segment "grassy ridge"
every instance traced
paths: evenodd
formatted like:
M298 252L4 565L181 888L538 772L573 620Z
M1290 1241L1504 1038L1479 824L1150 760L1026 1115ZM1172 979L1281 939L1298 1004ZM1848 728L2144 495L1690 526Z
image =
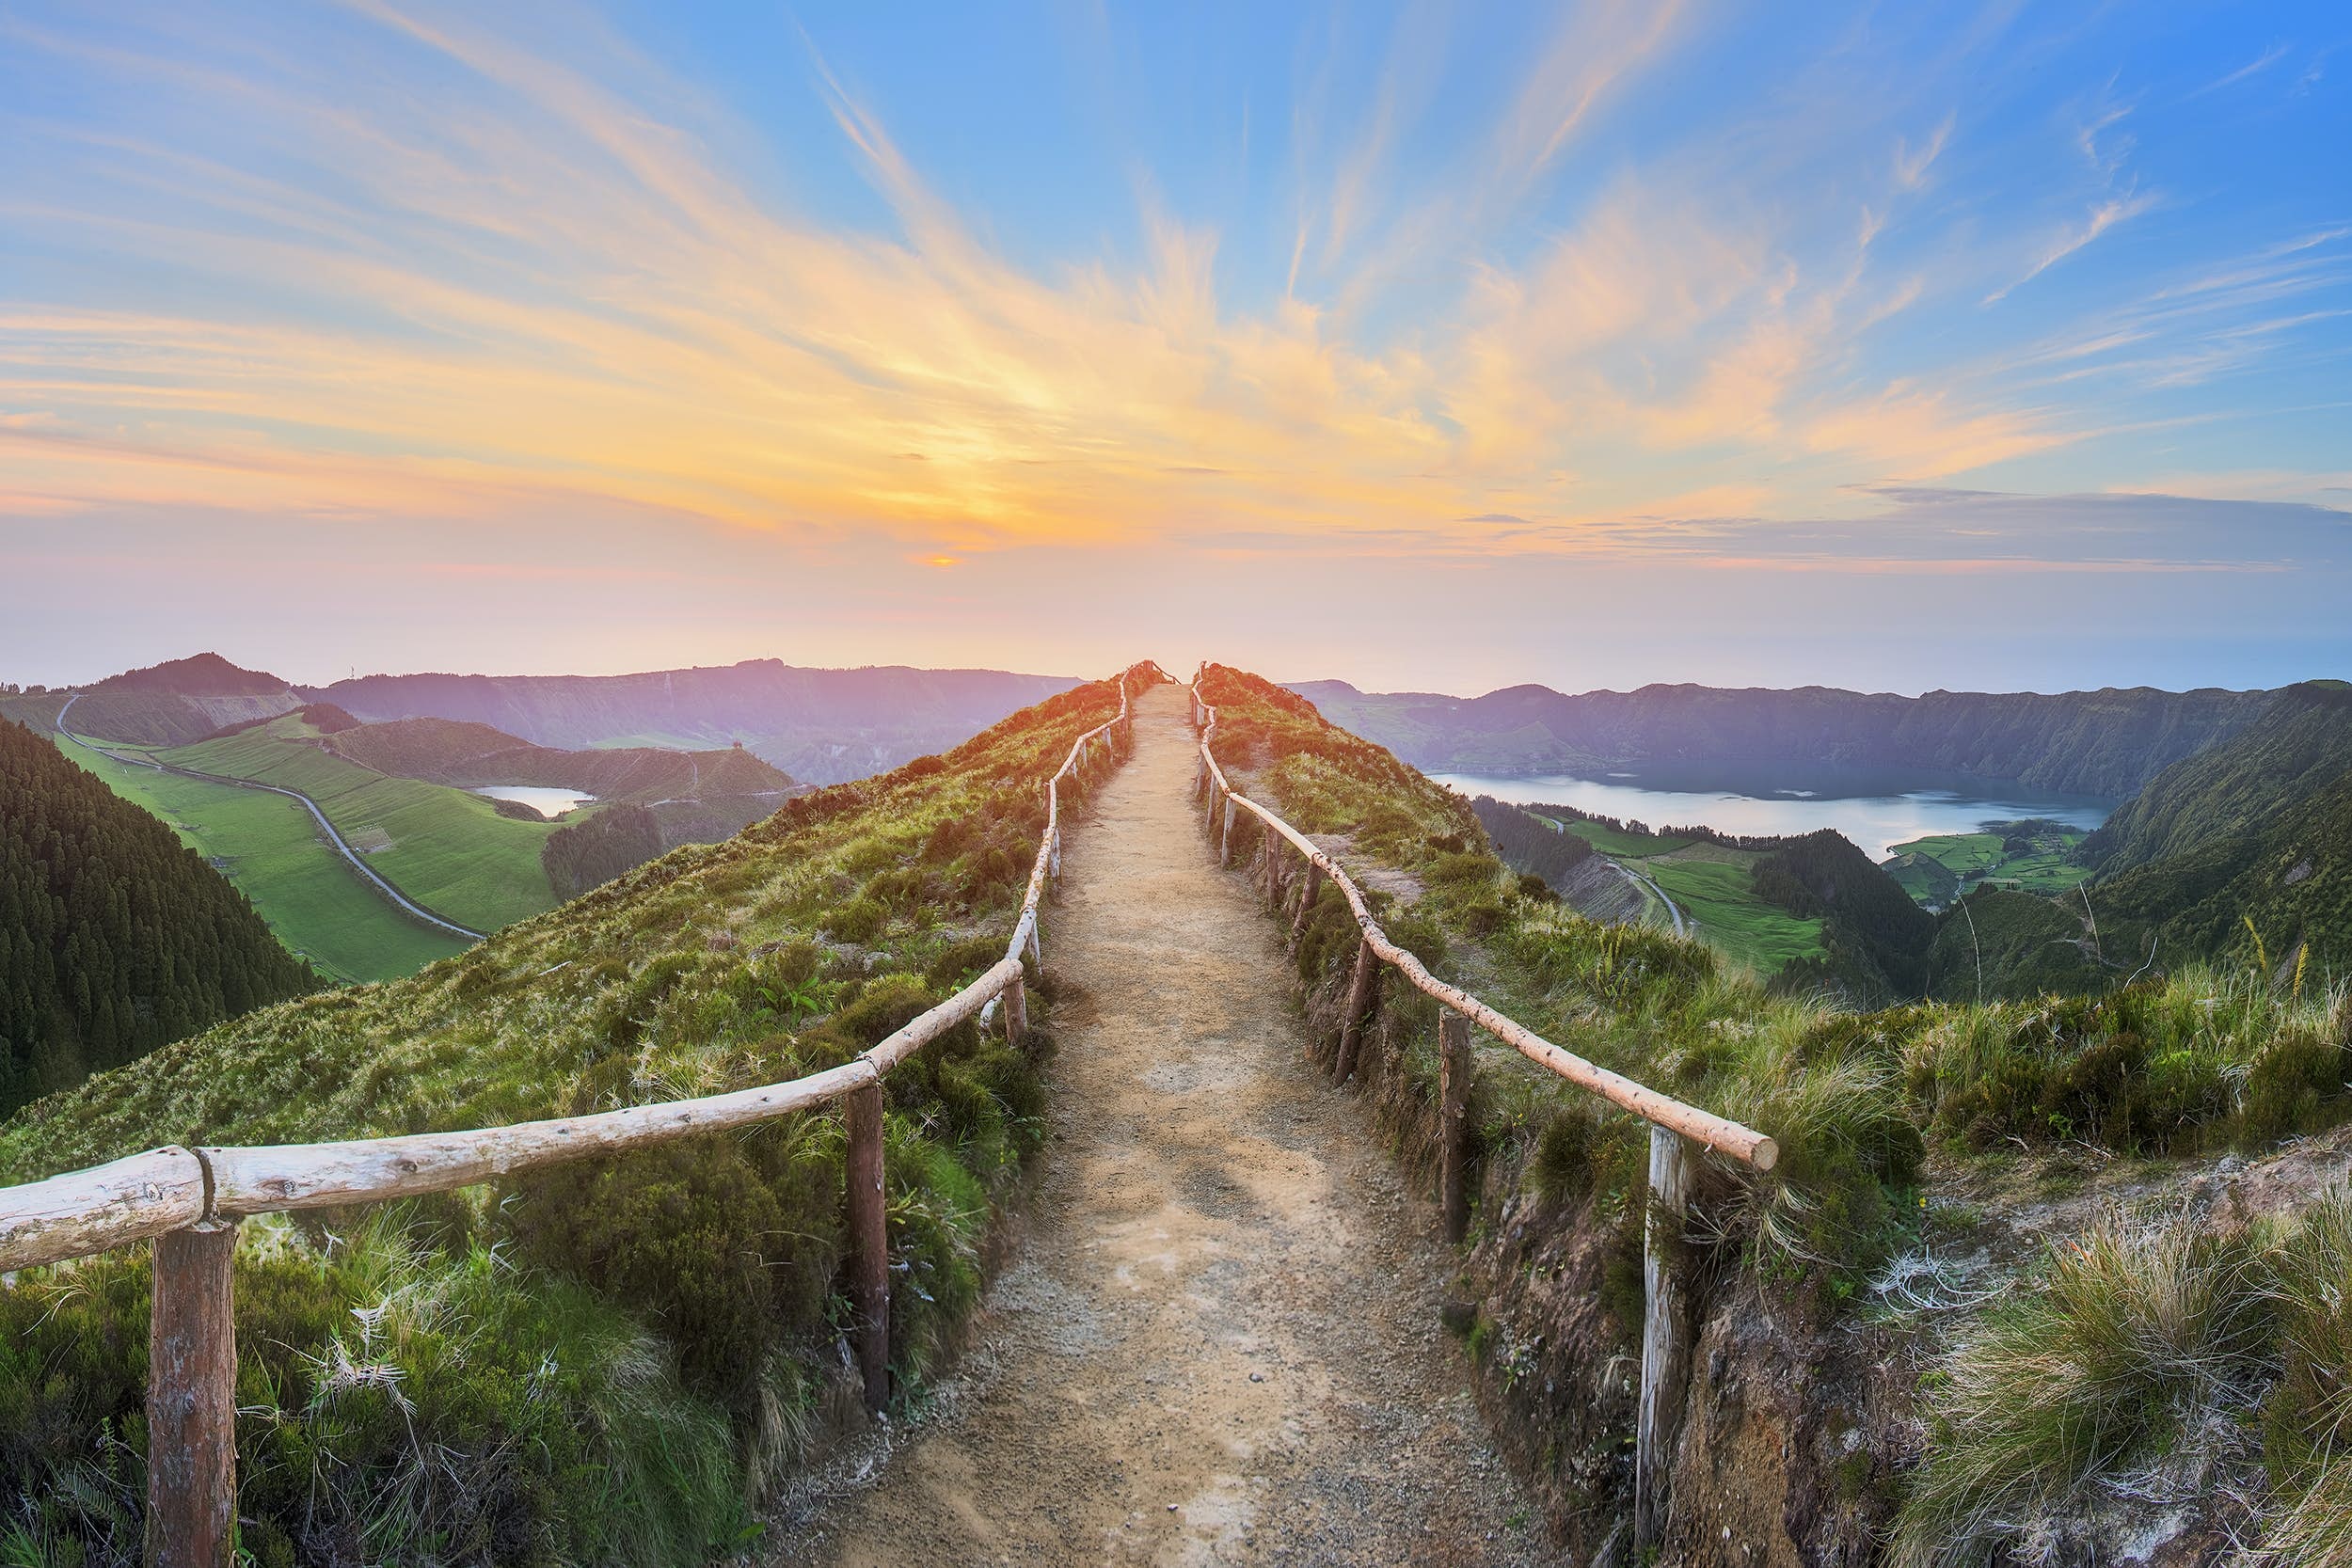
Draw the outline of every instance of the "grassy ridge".
M460 789L380 774L316 746L317 731L289 717L236 734L158 753L162 761L194 770L269 784L307 794L372 865L411 899L456 923L487 931L543 911L557 901L540 861L540 849L555 824L502 816L487 800ZM369 846L384 839L390 847L373 851Z
M162 772L119 761L56 736L63 754L171 827L184 843L221 867L288 948L337 980L366 982L392 978L464 950L466 942L408 918L359 878L321 836L309 813L297 802L282 797Z
M1482 943L1494 1000L1549 1037L1659 1087L1774 1133L1786 1152L1769 1185L1808 1217L1798 1251L1835 1271L1871 1259L1890 1241L1888 1191L1912 1181L1928 1146L1963 1153L2077 1140L2137 1155L2251 1146L2352 1117L2352 1001L2321 986L2274 982L2266 972L2187 968L2097 1000L2042 996L1850 1012L1772 990L1703 944L1645 927L1603 927L1517 888L1460 800L1376 749L1323 722L1304 700L1244 673L1211 666L1207 695L1220 706L1219 737L1302 828L1352 834L1363 853L1420 876L1429 894L1398 917L1441 956L1451 936ZM1989 890L1973 902L2057 910L2045 900ZM1947 921L1934 952L1941 983L1955 983ZM1343 946L1301 961L1314 978L1345 955Z
M237 1265L244 1544L260 1560L698 1562L743 1538L755 1500L800 1454L839 1374L841 1137L837 1117L822 1113L484 1189L405 1211L248 1223ZM482 1126L777 1082L845 1061L1000 957L1043 820L1042 787L1076 736L1116 713L1117 687L1096 682L1027 710L948 753L876 779L813 793L726 844L683 848L409 978L266 1008L31 1107L0 1129L0 1180L23 1180L167 1141L263 1143ZM0 1473L15 1491L4 1509L42 1549L135 1556L140 1368L120 1347L143 1342L147 1284L141 1255L124 1252L65 1271L33 1271L0 1294ZM886 1081L894 1354L902 1381L918 1386L977 1297L977 1248L997 1195L1041 1135L1042 1033L1012 1046L966 1025L915 1056ZM1034 1019L1050 1022L1051 994L1039 984Z
M2268 1146L2352 1117L2352 992L2275 976L2269 964L2187 968L2092 999L2044 996L1846 1013L1768 990L1701 946L1646 927L1600 927L1478 868L1478 844L1359 835L1424 879L1429 895L1387 920L1452 976L1566 1048L1773 1134L1784 1153L1776 1170L1707 1200L1707 1224L1757 1278L1834 1311L1891 1252L1917 1255L1942 1173L1979 1171L2069 1147L2151 1159ZM2168 1221L2111 1220L2009 1280L1915 1395L1933 1424L1921 1468L1879 1499L1900 1564L1975 1564L2053 1552L2066 1560L2106 1560L2097 1530L2137 1527L2225 1477L2250 1510L2237 1533L2268 1537L2280 1561L2344 1561L2352 1544L2352 1326L2342 1283L2352 1261L2352 1206L2335 1197L2299 1216L2249 1227L2195 1209ZM1516 1209L1511 1227L1554 1225L1601 1234L1600 1293L1639 1278L1645 1140L1629 1118L1486 1049L1471 1097L1479 1159L1546 1206ZM1322 832L1442 819L1430 786L1355 752L1251 676L1210 671L1221 723L1274 741L1257 774L1287 810L1294 780ZM1389 985L1382 1026L1417 1094L1435 1097L1434 1008ZM1353 927L1326 896L1299 955L1301 974L1327 998L1343 974ZM1983 890L1971 908L2062 911L2023 894ZM1638 1321L1636 1282L1614 1309L1623 1333ZM1891 1470L1861 1468L1835 1482L1862 1488ZM1313 762L1293 768L1279 746L1295 745ZM2134 1184L2161 1183L2165 1167L2150 1164Z

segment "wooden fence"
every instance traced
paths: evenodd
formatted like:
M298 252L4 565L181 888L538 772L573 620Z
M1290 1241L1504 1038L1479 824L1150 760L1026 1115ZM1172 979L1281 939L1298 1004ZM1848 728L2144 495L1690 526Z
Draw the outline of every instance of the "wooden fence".
M266 1148L166 1148L0 1192L0 1272L68 1260L153 1238L145 1560L158 1568L226 1568L233 1534L235 1349L231 1265L239 1220L251 1215L389 1200L469 1186L510 1174L755 1123L842 1100L848 1134L845 1197L855 1351L869 1409L879 1409L888 1394L888 1264L882 1178L882 1079L893 1067L977 1012L986 1022L1001 1006L1008 1034L1016 1040L1026 1028L1023 949L1041 963L1039 909L1060 866L1059 785L1064 779L1084 780L1117 763L1133 736L1132 687L1147 666L1121 674L1119 716L1079 736L1046 787L1047 820L1006 956L964 988L849 1064L789 1082L718 1095L476 1131Z
M1303 935L1326 878L1341 889L1359 927L1360 938L1343 1007L1333 1077L1343 1084L1353 1074L1363 1033L1376 1007L1379 970L1384 964L1440 1005L1439 1063L1440 1200L1445 1238L1458 1243L1466 1234L1469 1212L1467 1171L1470 1022L1565 1080L1603 1098L1650 1123L1649 1207L1646 1219L1642 1377L1637 1405L1634 1544L1637 1554L1657 1544L1664 1525L1672 1402L1681 1394L1688 1347L1687 1303L1673 1260L1688 1195L1687 1139L1762 1172L1777 1163L1775 1141L1746 1127L1673 1099L1558 1047L1470 994L1433 976L1416 957L1389 939L1354 881L1330 855L1268 808L1234 790L1211 748L1217 714L1200 695L1196 678L1193 707L1200 744L1195 793L1206 801L1204 822L1222 865L1247 852L1236 832L1247 817L1259 823L1261 889L1279 914L1295 879L1299 890L1288 934L1294 945ZM1296 852L1304 874L1294 878L1282 864L1284 845Z

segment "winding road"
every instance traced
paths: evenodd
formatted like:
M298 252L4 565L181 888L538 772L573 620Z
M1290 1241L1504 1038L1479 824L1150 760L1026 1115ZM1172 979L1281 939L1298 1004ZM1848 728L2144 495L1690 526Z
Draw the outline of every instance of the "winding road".
M61 705L55 721L58 735L85 750L125 765L148 767L156 770L210 783L278 794L298 801L309 811L326 839L349 865L402 911L423 922L473 942L484 940L487 934L444 919L413 901L366 863L342 836L313 800L294 789L167 765L149 756L128 756L102 748L70 732L65 719L81 693L75 693Z
M1678 937L1687 935L1685 916L1675 902L1653 879L1612 858L1612 862L1624 876L1660 900L1671 918L1674 934Z

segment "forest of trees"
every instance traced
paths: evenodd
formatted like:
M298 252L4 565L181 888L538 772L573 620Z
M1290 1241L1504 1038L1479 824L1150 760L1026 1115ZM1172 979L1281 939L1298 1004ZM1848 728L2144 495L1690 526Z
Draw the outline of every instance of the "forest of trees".
M663 853L662 832L654 813L643 805L622 803L605 806L580 822L558 830L547 839L541 849L542 863L558 896L568 899L610 880Z
M1541 877L1547 884L1557 886L1573 867L1595 853L1590 843L1581 836L1551 828L1518 807L1481 795L1471 804L1498 854L1515 870Z
M230 1017L311 989L318 978L282 946L243 895L158 820L61 755L46 738L22 724L0 720L0 1112L73 1084Z

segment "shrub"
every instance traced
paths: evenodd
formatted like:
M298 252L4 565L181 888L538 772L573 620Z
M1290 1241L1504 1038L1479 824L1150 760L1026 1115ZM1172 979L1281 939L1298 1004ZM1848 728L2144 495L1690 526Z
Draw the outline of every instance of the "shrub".
M825 931L837 941L863 945L869 945L882 936L888 924L889 912L885 905L872 896L862 895L839 905L825 915Z
M2085 1491L2202 1436L2208 1425L2247 1403L2267 1348L2266 1306L2246 1241L2218 1233L2186 1212L2156 1225L2130 1228L2111 1224L2052 1250L2041 1286L1997 1310L1952 1354L1933 1410L1937 1433L1898 1517L1893 1560L1908 1568L1978 1561L2078 1509Z

